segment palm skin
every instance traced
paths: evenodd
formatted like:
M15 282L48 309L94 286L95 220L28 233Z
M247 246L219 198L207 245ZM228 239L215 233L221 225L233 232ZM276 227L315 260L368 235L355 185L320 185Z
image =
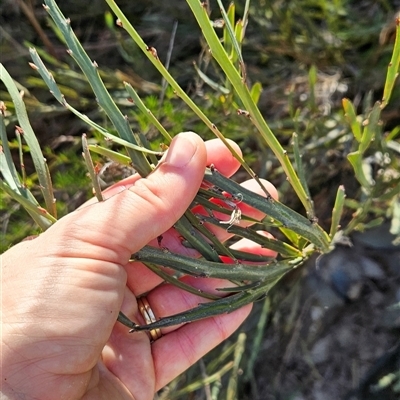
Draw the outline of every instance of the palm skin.
M101 203L90 201L85 206L61 219L48 230L33 240L21 242L2 254L2 393L5 399L122 399L151 400L157 391L232 333L248 315L251 307L247 306L233 313L163 330L163 336L152 344L145 332L129 333L127 328L115 321L120 310L132 320L144 324L135 299L144 292L156 316L161 317L183 311L205 300L166 284L139 262L129 262L130 256L147 244L157 246L157 236L163 235L162 246L197 257L197 252L182 247L178 234L171 228L191 203L202 181L205 166L212 163L227 177L236 171L238 164L220 142L215 140L204 143L194 133L185 133L177 136L172 143L167 156L155 171L146 180L135 176L116 184L104 193L107 200ZM224 284L214 279L197 279L185 277L186 282L205 290L211 291ZM222 241L227 232L221 229L216 232ZM266 250L254 246L254 251L265 254ZM243 241L243 246L253 247Z

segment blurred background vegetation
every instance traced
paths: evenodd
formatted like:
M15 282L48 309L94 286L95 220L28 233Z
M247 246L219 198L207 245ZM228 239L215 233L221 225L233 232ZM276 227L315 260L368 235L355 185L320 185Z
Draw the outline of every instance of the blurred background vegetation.
M159 395L159 399L281 399L398 398L400 391L399 341L400 317L389 306L400 301L399 278L400 253L387 240L377 246L375 238L386 235L384 230L368 239L360 235L356 253L340 255L343 263L353 257L357 265L362 257L378 264L373 267L365 260L361 291L353 297L336 282L343 281L335 272L314 276L315 262L285 278L264 303L257 304L253 314L240 333L211 353ZM309 186L320 223L327 229L337 187L344 184L349 201L343 224L352 217L353 198L362 203L361 189L346 157L351 150L351 133L342 108L341 98L351 98L360 114L382 97L384 81L393 46L396 13L400 11L400 1L391 0L269 0L252 0L243 54L250 82L262 84L259 107L273 131L284 146L290 148L292 132L298 133ZM3 0L0 5L0 59L23 90L31 122L49 162L55 186L59 217L72 211L92 195L81 154L81 135L89 128L56 103L45 85L29 66L28 46L37 47L70 104L95 121L108 125L83 75L69 57L38 0ZM148 45L156 48L160 59L169 65L170 72L195 100L226 136L237 141L256 172L274 183L280 191L281 201L296 209L300 207L272 153L259 142L252 126L231 110L231 100L224 92L224 80L206 50L197 25L184 0L170 2L121 0L117 2ZM89 2L70 0L59 4L91 58L97 62L104 81L119 105L129 117L135 131L139 131L155 142L160 141L155 130L127 100L122 81L128 81L139 92L146 104L172 133L193 129L205 139L214 137L163 83L154 68L122 31L117 29L104 1L96 0ZM37 230L23 209L1 192L1 252ZM400 91L398 83L391 101L382 114L383 132L398 139L400 131ZM96 157L104 187L132 171ZM23 154L27 185L34 189L36 180L28 154ZM8 117L8 132L18 165L18 142L14 135L15 121L11 113ZM371 211L371 226L385 221L385 207ZM382 166L371 148L371 166L378 171ZM194 61L211 80L206 82L195 72ZM210 1L211 17L220 18L216 2ZM4 88L0 85L0 100L9 100ZM104 140L92 132L90 140L104 144ZM237 12L241 16L244 1L236 1ZM247 177L240 170L235 177L239 181ZM395 180L400 171L392 171ZM383 260L382 252L391 257ZM376 323L382 319L394 322Z

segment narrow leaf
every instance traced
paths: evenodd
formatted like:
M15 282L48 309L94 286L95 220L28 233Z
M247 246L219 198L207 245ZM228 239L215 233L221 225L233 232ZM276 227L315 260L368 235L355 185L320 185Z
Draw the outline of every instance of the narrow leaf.
M127 120L120 111L111 97L99 75L97 63L90 59L72 30L70 20L64 17L54 0L45 0L45 9L49 14L61 32L68 46L68 53L72 56L83 72L92 88L98 102L112 122L121 138L136 145L141 145L136 140L130 128ZM131 158L135 168L141 176L145 176L149 174L152 169L145 156L141 153L135 152L128 148L127 151Z
M329 238L325 231L317 224L313 223L303 216L299 214L283 204L271 198L267 199L245 188L223 176L214 169L206 169L205 180L211 183L233 195L237 195L240 193L244 203L250 205L263 212L270 217L278 221L285 227L292 230L307 239L318 247L322 251L329 251Z
M222 93L226 95L230 94L230 90L223 86L224 85L219 84L211 79L205 74L200 70L196 63L194 63L194 67L197 73L201 79L202 80L213 89Z
M342 103L345 113L345 117L349 124L352 132L354 136L358 142L361 142L362 135L362 131L361 124L357 119L357 117L353 103L349 100L349 99L346 98L342 99Z
M340 221L342 214L346 195L345 194L344 186L340 185L338 189L335 201L334 207L332 211L332 215L330 232L329 235L332 240L336 234L336 233L340 227Z
M130 158L120 153L104 147L97 145L89 145L88 147L90 151L94 152L98 154L102 155L119 164L128 166L132 166L132 163Z
M94 193L98 201L100 202L104 200L103 198L98 175L95 170L90 153L87 140L86 134L83 134L82 137L83 157L91 179L94 191Z
M2 64L0 64L0 78L4 83L11 97L15 107L15 109L25 142L28 144L29 148L36 171L38 175L39 184L45 201L48 212L56 218L56 210L52 184L49 174L45 158L43 156L39 143L30 123L22 97L17 88L14 82L9 74Z
M250 94L252 99L255 104L258 104L262 91L262 86L260 82L255 82L252 87L251 90Z
M145 105L137 93L134 89L128 82L124 82L125 89L126 89L133 102L139 109L159 131L169 144L172 140L171 136L154 115Z
M381 108L383 109L387 105L389 101L397 78L399 73L400 63L400 17L398 16L396 20L396 34L394 47L391 60L388 67L386 79L384 89Z
M129 149L131 149L143 153L158 155L162 155L164 153L150 150L142 146L132 143L117 136L110 134L108 131L74 108L66 101L64 96L61 92L52 75L47 69L43 63L35 49L30 49L31 56L35 67L45 82L56 99L66 108L77 116L84 122L104 136L106 140L109 140L122 145Z
M57 220L43 208L33 202L26 197L13 190L0 178L0 188L6 192L11 197L23 206L37 224L42 230L45 230L51 226Z
M261 188L264 187L254 172L239 153L234 149L215 124L211 122L208 118L180 86L161 62L157 54L156 48L148 47L121 10L117 5L114 0L105 0L118 18L117 24L125 29L131 37L163 77L171 86L175 92L193 111L204 123L224 144L229 150L235 159L237 159L246 171L259 183ZM210 28L214 34L214 38L222 49L222 46L211 25ZM208 17L207 15L207 23L211 24ZM202 12L207 12L202 8L201 8ZM241 79L238 73L239 82Z
M218 4L220 8L221 14L225 22L224 28L228 34L230 41L232 44L234 52L234 57L231 58L231 62L235 62L234 58L238 58L242 74L242 78L245 83L246 78L246 74L245 70L244 61L242 57L240 46L236 38L235 31L234 33L233 25L230 20L226 12L221 0L217 0Z
M10 188L15 191L19 193L20 191L21 184L19 176L14 164L14 162L9 148L5 125L4 121L4 117L2 113L0 113L0 139L2 144L2 148L0 148L0 160L1 172L5 181Z
M353 168L357 179L361 185L363 187L367 189L371 189L371 183L367 178L364 171L363 166L363 162L361 153L358 151L354 151L356 152L348 153L347 157Z
M368 117L364 122L364 127L359 148L360 153L363 154L367 149L376 136L378 130L380 129L379 124L379 120L381 113L381 104L378 102L376 102L372 110L369 114Z
M298 137L297 133L293 133L292 137L292 141L296 168L298 177L305 192L309 203L309 212L308 216L311 220L315 218L315 214L314 205L311 199L311 196L309 190L305 172L302 160L302 156L300 152Z
M256 127L262 137L278 159L292 186L307 211L311 213L310 206L307 196L286 153L266 122L260 111L252 99L248 88L244 82L239 72L232 63L227 55L216 34L203 3L196 0L187 0L187 1L200 27L214 58L220 66L231 83L243 103L245 109L249 114L250 120ZM250 176L255 177L254 173Z

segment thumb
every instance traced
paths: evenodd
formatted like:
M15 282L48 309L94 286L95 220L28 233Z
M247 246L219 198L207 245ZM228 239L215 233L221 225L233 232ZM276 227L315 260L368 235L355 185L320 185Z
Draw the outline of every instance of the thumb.
M121 188L122 191L106 200L80 209L61 219L41 236L49 235L52 241L56 240L60 243L52 248L58 248L64 257L85 257L122 264L127 263L132 253L137 251L149 242L170 228L184 213L195 196L202 181L206 164L206 148L200 137L192 132L186 132L178 135L173 140L164 160L162 160L157 169L147 177L139 179L129 188Z

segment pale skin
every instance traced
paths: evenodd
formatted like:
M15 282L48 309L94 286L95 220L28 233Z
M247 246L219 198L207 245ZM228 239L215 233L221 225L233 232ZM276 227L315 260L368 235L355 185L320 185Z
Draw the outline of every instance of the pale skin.
M36 238L14 246L2 255L2 350L1 392L5 399L71 400L80 399L119 399L152 400L155 393L237 329L251 310L250 305L231 313L180 326L163 329L161 338L151 344L146 332L128 333L129 329L115 321L120 310L136 323L145 323L138 309L136 298L145 293L155 315L161 317L189 309L206 300L166 284L139 262L129 263L130 256L147 244L158 246L157 237L163 235L162 246L195 257L198 253L182 246L179 236L172 226L189 206L201 183L206 165L212 164L228 177L237 170L238 164L221 142L214 140L205 143L194 133L182 133L175 138L166 157L156 170L146 179L134 176L115 185L104 193L106 201L99 203L93 200L78 210L62 218L48 230ZM184 277L187 283L210 292L218 293L215 289L228 284L219 280ZM269 255L269 251L246 241L235 244L237 248ZM214 231L222 241L229 237L224 225ZM277 197L275 188L266 182L271 195ZM256 215L257 211L247 208L244 212ZM257 186L248 182L246 186L258 191Z

